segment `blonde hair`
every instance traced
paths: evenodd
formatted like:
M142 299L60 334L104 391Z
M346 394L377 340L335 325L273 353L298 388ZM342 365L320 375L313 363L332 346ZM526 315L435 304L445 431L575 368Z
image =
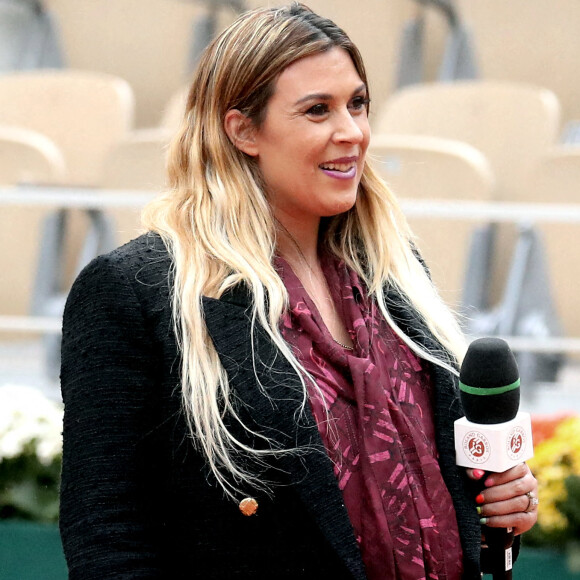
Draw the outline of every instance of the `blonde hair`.
M239 109L259 128L280 72L296 60L337 47L347 51L361 79L368 85L361 55L345 33L331 21L317 15L300 3L286 7L258 9L244 14L209 45L201 59L190 90L183 122L171 145L168 157L169 191L144 209L143 224L162 237L173 259L173 309L175 329L182 355L182 397L188 423L197 445L201 448L217 481L228 495L235 496L242 483L262 487L255 473L237 458L240 453L259 462L264 455L284 452L267 439L266 451L250 448L234 437L223 421L224 412L238 418L230 397L228 378L208 334L203 319L202 296L219 298L225 291L243 282L252 296L251 325L261 325L280 352L298 373L306 396L305 373L280 333L279 323L288 303L287 291L272 264L276 246L276 227L256 162L232 145L224 129L224 118L229 109ZM326 245L358 273L396 333L419 355L454 372L453 354L459 360L463 351L462 337L455 321L438 296L423 267L411 249L411 233L390 190L367 163L364 169L355 206L349 212L329 219L324 235ZM443 348L438 352L427 352L405 335L392 319L385 303L384 289L394 286L423 319Z

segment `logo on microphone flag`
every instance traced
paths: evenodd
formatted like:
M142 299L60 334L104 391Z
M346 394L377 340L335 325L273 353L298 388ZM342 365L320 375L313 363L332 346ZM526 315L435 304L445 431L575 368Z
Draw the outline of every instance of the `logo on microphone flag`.
M464 436L463 443L463 450L467 458L472 462L477 464L481 464L486 462L490 456L491 448L489 441L484 434L479 431L474 430L469 432Z
M525 430L519 426L515 426L509 434L507 440L507 453L509 458L513 460L519 460L523 455L526 448L527 439Z
M529 413L519 412L513 420L507 422L492 424L479 424L468 421L465 416L455 421L455 444L457 465L468 467L478 467L483 465L487 471L502 472L528 459L533 456L533 447L531 427L531 419Z

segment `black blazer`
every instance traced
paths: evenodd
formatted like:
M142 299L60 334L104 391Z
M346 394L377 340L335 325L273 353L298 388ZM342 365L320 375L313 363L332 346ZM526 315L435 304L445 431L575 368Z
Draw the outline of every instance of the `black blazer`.
M255 332L260 388L256 383L251 355L248 297L240 287L219 299L203 298L206 328L227 372L236 409L245 424L278 442L283 449L301 447L303 453L283 455L254 468L259 480L273 482L270 495L248 488L243 493L260 504L256 515L242 516L236 502L224 497L188 434L180 399L180 358L173 330L170 299L170 258L160 237L148 233L86 266L70 292L64 315L61 382L65 408L60 530L71 579L141 578L278 579L365 579L364 567L333 471L308 406L301 415L302 392L297 375L261 330ZM464 553L465 579L479 578L480 527L473 496L462 468L454 466L453 421L462 415L455 378L437 366L433 368L435 395L434 405L441 469L455 505ZM391 313L407 334L427 347L433 346L433 338L396 293L386 293ZM255 446L264 445L261 439L250 435L228 414L224 419L242 442Z

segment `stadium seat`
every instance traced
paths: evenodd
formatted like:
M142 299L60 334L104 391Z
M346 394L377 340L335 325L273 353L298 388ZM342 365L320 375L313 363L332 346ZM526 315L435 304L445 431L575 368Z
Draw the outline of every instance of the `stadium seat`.
M495 198L499 200L511 200L522 197L523 180L535 162L546 150L557 142L560 126L560 109L557 97L551 92L542 88L518 83L483 81L463 81L451 83L429 83L408 87L392 95L383 105L374 126L375 133L428 135L463 141L480 150L491 164L496 180Z
M487 0L480 2L469 0L455 0L458 10L472 34L481 77L490 80L521 82L545 87L556 94L562 106L563 124L580 119L580 85L578 81L578 55L580 51L580 36L577 31L580 20L580 3L576 0Z
M53 140L63 153L68 168L64 181L67 185L96 185L104 159L110 148L118 141L125 137L132 127L134 107L133 93L129 85L122 79L106 74L72 70L42 70L23 73L14 73L0 76L0 124L18 126L38 131Z
M97 71L123 78L130 84L136 96L136 125L141 128L158 125L162 109L171 94L186 81L189 73L189 51L195 22L198 15L205 12L203 3L172 0L116 0L112 1L86 0L45 0L57 20L61 35L64 58L70 68Z
M533 225L543 244L548 266L551 288L559 317L565 334L576 337L580 336L580 310L578 306L578 293L577 288L580 277L580 255L578 243L580 236L580 223L540 223ZM541 158L531 171L527 180L528 198L531 202L544 203L580 204L580 146L560 146L554 148Z
M109 189L134 190L146 190L154 192L160 192L166 187L166 174L165 159L167 146L170 135L161 131L154 131L146 132L141 130L117 144L110 152L105 161L101 182L101 187ZM128 241L138 235L140 228L140 208L135 208L109 210L109 214L114 218L116 232L119 243Z
M443 138L407 135L375 135L371 140L368 158L400 200L471 200L490 201L493 191L494 179L490 166L483 154L468 144ZM444 299L455 309L463 310L467 307L481 308L486 285L484 264L489 258L485 232L474 221L462 220L433 220L431 216L409 218L420 250L432 272L432 276Z
M10 282L0 285L0 295L1 313L5 315L25 315L30 311L34 290L35 271L39 260L39 239L42 222L49 210L36 206L3 205L0 212L0 243L3 249L0 270L9 273ZM65 174L65 165L63 157L57 146L45 136L30 130L14 127L0 126L0 186L9 186L57 183ZM16 186L14 192L18 193Z

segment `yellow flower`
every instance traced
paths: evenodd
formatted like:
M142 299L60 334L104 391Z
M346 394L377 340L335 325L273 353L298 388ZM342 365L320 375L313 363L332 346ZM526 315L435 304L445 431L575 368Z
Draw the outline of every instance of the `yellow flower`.
M553 436L537 445L534 451L534 456L528 463L538 482L538 492L540 503L538 514L538 523L547 532L565 531L568 525L568 520L557 508L556 503L566 501L567 495L564 480L571 475L580 475L580 417L574 416L563 419L554 430Z

